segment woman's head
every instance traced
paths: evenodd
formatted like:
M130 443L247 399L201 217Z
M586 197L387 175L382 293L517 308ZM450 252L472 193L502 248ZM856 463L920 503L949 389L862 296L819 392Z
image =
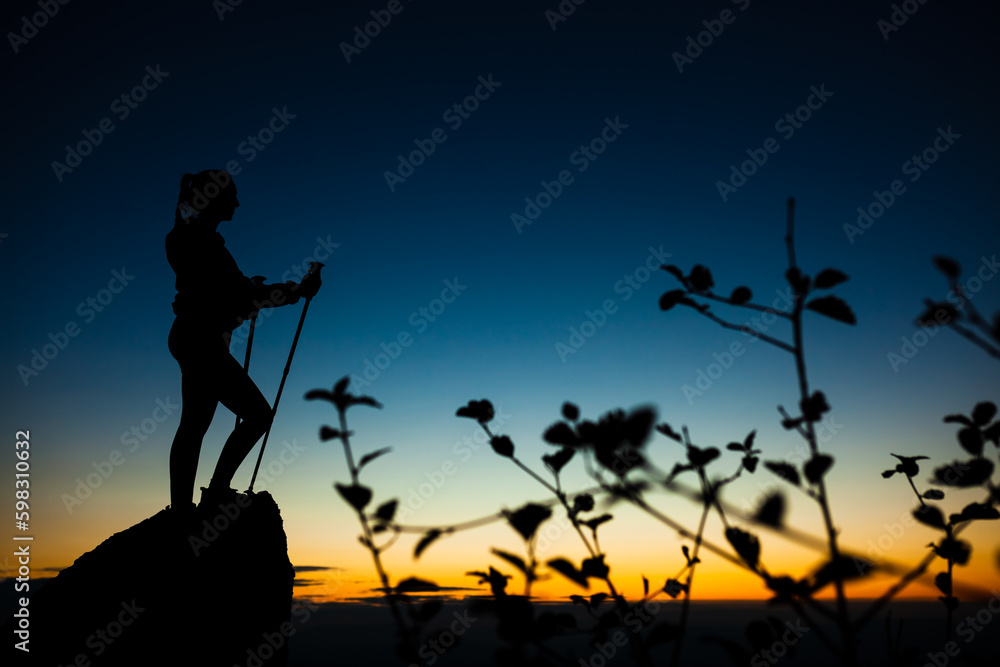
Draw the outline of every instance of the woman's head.
M204 222L215 223L232 219L235 208L239 206L236 186L228 172L221 170L206 170L193 174L186 173L182 176L178 200L178 216L188 222L194 219Z

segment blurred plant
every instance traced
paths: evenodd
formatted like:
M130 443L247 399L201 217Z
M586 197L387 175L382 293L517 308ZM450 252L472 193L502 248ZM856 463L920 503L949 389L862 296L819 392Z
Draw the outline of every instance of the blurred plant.
M950 291L945 301L935 302L929 299L924 300L926 310L917 318L916 323L921 326L934 327L944 324L949 326L955 331L996 359L1000 359L1000 311L994 314L992 324L985 320L959 282L961 271L960 263L951 258L937 255L933 260L934 265L946 278L949 284Z
M680 665L688 624L696 569L706 551L758 577L774 595L770 602L788 605L838 662L851 666L858 664L858 634L908 584L920 578L935 558L944 558L949 566L934 579L947 609L950 639L951 614L957 603L952 580L953 566L967 563L971 549L956 536L974 520L996 519L1000 492L990 480L994 465L982 456L985 442L1000 446L1000 426L993 403L979 403L970 416L951 415L944 420L961 424L958 443L975 458L935 469L934 484L967 488L982 486L991 494L983 503L972 503L946 521L940 509L924 501L944 499L941 490L919 491L914 480L925 457L895 455L899 463L882 476L904 475L921 504L913 516L945 534L916 568L905 568L886 559L876 569L901 578L856 618L850 616L844 582L870 575L877 566L841 548L825 481L834 463L833 455L820 451L816 427L831 409L824 393L810 388L806 371L803 319L808 310L846 324L856 324L854 312L839 296L824 293L849 279L842 271L829 267L810 277L797 266L794 241L794 199L788 199L785 241L789 263L784 275L793 296L789 313L754 303L751 289L739 285L727 297L714 293L714 279L708 267L696 264L687 275L676 266L662 265L681 285L659 297L662 311L684 306L724 327L746 333L792 355L798 383L797 415L778 405L782 427L798 434L808 445L809 457L801 467L785 461L763 459L754 430L723 448L695 445L686 426L678 433L649 406L609 411L595 420L583 419L576 404L563 403L560 419L543 431L542 440L558 449L540 457L548 476L522 462L511 437L490 430L496 412L488 399L472 400L457 410L455 416L475 420L487 436L493 450L544 487L551 497L450 526L406 526L395 522L396 499L385 501L370 515L365 513L373 492L358 481L361 468L390 449L373 451L354 465L346 419L346 408L358 404L382 407L372 398L347 394L348 377L339 381L332 391L314 390L305 397L329 400L338 410L340 428L322 427L320 439L342 441L352 484L334 486L356 513L363 530L360 542L370 551L397 628L397 653L404 662L420 664L416 650L423 627L441 607L437 600L416 607L406 593L435 586L414 576L392 587L380 557L403 533L419 534L413 553L414 561L443 536L503 520L522 538L522 555L492 547L490 553L518 571L524 579L523 595L507 592L510 576L491 566L465 573L489 588L490 597L473 602L473 609L497 617L496 632L505 645L494 655L498 665L577 665L586 662L552 649L549 639L584 634L595 652L608 646L610 633L624 633L636 665L653 665L652 650L673 641L670 665ZM725 486L761 467L818 505L826 532L822 540L785 524L785 494L771 493L747 521L752 524L824 553L823 562L802 578L768 571L756 532L734 525L730 517L738 512L722 497ZM658 588L642 576L642 594L631 603L612 580L610 560L599 540L600 527L614 519L612 514L597 510L598 504L629 503L682 537L680 568ZM573 614L537 610L531 598L534 584L558 574L588 592L594 582L607 590L570 596L571 603L582 606L594 624L580 628ZM720 646L737 666L759 658L789 630L774 615L748 623L745 634L751 649L724 637L706 636L702 641ZM556 510L563 513L584 547L583 558L557 557L540 562L537 535ZM790 342L723 319L710 310L710 301L770 314L789 323ZM690 499L702 508L697 528L693 532L654 506L649 492L660 489ZM684 447L681 459L667 474L656 466L648 451L655 432ZM577 491L566 490L561 473L576 458L597 486ZM658 620L650 608L661 593L681 601L678 623ZM901 625L894 636L886 618L888 662L902 666L914 657L913 649L900 649ZM717 513L728 548L706 537L708 518ZM938 263L959 295L958 268L939 257ZM733 454L735 472L720 476L709 469ZM816 598L818 594L831 584L835 591L834 609ZM813 614L831 620L840 637L830 636ZM967 320L982 330L983 319L971 308ZM374 543L378 533L392 533L386 543ZM948 310L949 322L958 321L957 310ZM682 482L694 476L695 489ZM783 642L790 655L795 642ZM996 338L1000 315L990 335ZM407 604L409 622L400 611Z
M789 577L765 577L767 584L781 601L791 602L798 598L812 606L819 606L812 596L821 588L832 582L836 592L835 619L842 638L838 652L845 664L856 664L856 633L850 618L844 587L844 581L859 575L853 560L841 554L824 479L835 461L832 456L819 450L816 425L830 408L823 391L810 391L804 351L803 314L809 310L846 324L856 325L855 314L845 301L835 295L813 296L815 292L830 289L848 280L848 276L838 269L828 267L812 277L802 272L796 261L794 238L794 198L789 198L787 204L786 233L785 237L788 265L784 275L793 296L792 312L780 312L752 302L753 294L749 287L737 286L728 297L714 293L715 284L710 269L698 264L686 275L676 266L666 265L660 267L675 277L681 284L681 289L670 290L662 295L659 302L661 310L668 311L678 306L685 306L726 328L738 330L768 343L793 355L799 387L799 415L793 416L782 406L778 407L784 428L796 431L808 444L811 457L803 466L802 475L794 465L786 462L765 462L765 467L815 501L820 508L827 536L828 562L817 570L811 582L795 582ZM792 337L791 343L764 334L748 325L738 325L723 319L712 312L706 300L768 313L790 322ZM726 537L751 568L758 570L759 543L755 535L729 527Z
M589 554L578 567L566 558L549 559L546 565L585 589L589 587L588 579L599 579L608 586L608 594L600 593L592 598L595 607L608 598L614 602L618 616L602 617L591 631L593 644L605 640L608 629L624 624L624 617L630 613L627 601L617 590L610 577L610 569L598 542L598 528L613 517L607 514L582 521L579 515L593 511L596 503L590 493L575 494L572 499L562 488L560 474L564 466L574 457L576 443L563 440L576 438L566 421L549 428L544 437L550 443L563 445L558 452L542 456L542 461L554 480L550 483L515 456L515 445L508 436L493 434L489 427L494 411L491 401L484 399L471 401L456 412L456 416L474 419L485 432L495 453L512 462L554 495ZM509 524L524 540L527 559L495 548L491 552L517 568L525 577L524 599L516 600L510 596L498 596L494 587L494 609L505 632L502 637L513 644L511 649L498 656L498 664L525 665L524 645L530 641L544 654L549 652L542 641L562 632L576 629L573 616L540 615L536 622L529 603L532 583L539 578L534 539L539 526L553 514L547 506L529 503L515 511L503 513ZM647 409L625 426L631 439L628 446L634 448L647 438L653 422L653 412ZM601 451L602 461L611 466L626 465L638 455L632 450L628 456L610 446ZM652 665L645 645L630 633L627 638L638 665ZM561 413L568 422L575 423L579 418L579 408L566 402ZM581 428L614 430L610 420L603 420L600 426L582 421ZM471 572L482 581L490 579L483 572ZM592 541L584 534L583 527L590 529Z
M995 464L983 455L985 443L992 442L995 447L1000 448L1000 420L993 421L997 414L997 406L990 401L976 404L970 415L954 414L944 417L944 423L956 423L962 426L957 435L959 446L974 458L964 461L956 461L935 469L932 483L955 488L971 488L982 487L987 493L985 501L969 503L958 513L950 514L947 520L940 507L924 502L928 500L944 500L944 491L935 488L920 493L912 479L919 474L918 461L930 459L925 456L909 456L892 455L900 461L895 467L882 473L883 478L889 478L898 473L906 477L920 504L913 512L913 516L920 522L945 534L940 542L928 544L933 556L947 560L947 570L936 574L935 584L942 594L939 598L946 608L946 624L945 641L952 641L952 616L960 601L953 593L954 565L967 565L973 547L967 542L957 539L957 535L972 521L1000 519L1000 513L992 505L1000 502L1000 489L991 482ZM926 559L918 568L921 573L929 566L931 559Z
M407 594L437 589L434 583L412 576L392 585L382 562L381 554L394 544L399 535L399 530L393 530L390 538L382 544L376 543L376 535L390 531L398 504L397 498L385 501L370 515L365 512L373 497L372 489L360 483L360 473L367 464L390 452L392 448L382 448L366 454L355 464L350 438L354 433L348 430L347 409L360 404L382 409L381 404L369 396L355 396L346 391L351 377L345 376L334 385L333 390L315 389L304 394L307 400L327 400L335 406L339 419L339 428L323 425L318 434L322 441L341 440L351 480L350 484L334 483L334 487L343 499L355 512L362 529L359 541L371 554L376 572L381 584L381 590L387 602L396 626L396 642L394 647L397 657L405 663L419 663L418 649L423 628L441 609L442 601L430 600L418 605ZM406 607L408 620L403 616L401 604Z

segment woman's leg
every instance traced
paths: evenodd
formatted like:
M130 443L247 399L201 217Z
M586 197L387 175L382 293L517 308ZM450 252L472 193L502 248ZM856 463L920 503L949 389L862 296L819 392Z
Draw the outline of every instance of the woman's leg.
M222 335L204 331L197 323L178 317L171 328L168 338L168 347L172 356L179 362L182 376L181 381L182 404L180 420L170 451L170 486L171 506L176 509L185 509L192 504L198 461L204 437L213 419L219 400L219 392L216 380L219 374L215 369L219 366L223 354L230 356L223 346Z
M225 443L210 484L214 489L228 489L237 470L256 443L266 432L271 423L272 417L271 407L258 388L242 367L230 354L223 367L219 401L242 419Z
M212 385L206 382L203 374L196 372L182 373L182 406L179 425L170 452L170 494L172 507L180 509L189 506L192 501L199 456L204 436L212 421L218 402L218 398Z

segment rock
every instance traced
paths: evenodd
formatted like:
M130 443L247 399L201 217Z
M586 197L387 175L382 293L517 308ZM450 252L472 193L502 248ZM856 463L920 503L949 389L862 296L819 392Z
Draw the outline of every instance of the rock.
M182 515L167 509L107 539L33 594L29 603L31 626L30 665L112 666L165 665L188 667L272 667L286 664L294 572L287 555L287 544L278 507L267 492L193 508ZM13 627L9 621L3 633L12 638Z

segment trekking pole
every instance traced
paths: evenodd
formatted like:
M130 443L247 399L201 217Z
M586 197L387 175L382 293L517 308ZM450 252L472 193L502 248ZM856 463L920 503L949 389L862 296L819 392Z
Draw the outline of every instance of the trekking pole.
M306 300L297 327L276 396L271 412L272 424L279 402L297 344L312 297L316 294L321 283L320 276L320 270L324 265L318 262L312 262L308 274L300 283L300 287L305 286L309 289L304 296ZM268 438L271 431L271 425L269 425L264 437L261 449L255 467L247 493L251 495L259 469Z
M250 322L247 346L243 368L245 372L249 372L249 365L256 322L259 311L255 309L250 314ZM255 287L262 286L266 278L262 276L255 276L251 279ZM235 426L238 427L241 421L240 417L237 413L235 422Z

